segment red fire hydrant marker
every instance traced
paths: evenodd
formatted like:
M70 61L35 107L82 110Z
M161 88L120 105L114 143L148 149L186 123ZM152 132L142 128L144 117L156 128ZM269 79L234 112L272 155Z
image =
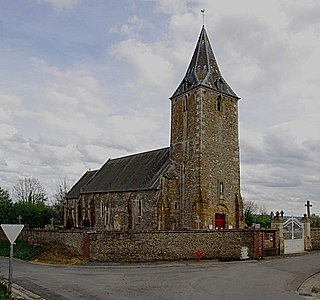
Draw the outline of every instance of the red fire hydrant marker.
M197 261L199 264L200 260L201 254L203 254L199 249L196 253L197 257Z

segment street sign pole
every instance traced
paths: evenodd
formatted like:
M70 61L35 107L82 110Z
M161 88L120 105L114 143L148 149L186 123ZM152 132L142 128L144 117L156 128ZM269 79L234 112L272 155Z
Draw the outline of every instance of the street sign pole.
M10 243L10 247L9 266L8 287L8 292L10 296L12 292L12 275L13 255L13 249L14 243L16 239L22 230L24 226L25 225L9 224L1 224L1 228L2 228Z
M9 270L8 287L8 292L10 296L12 292L12 272L13 256L13 246L15 245L10 243L10 249L9 266Z

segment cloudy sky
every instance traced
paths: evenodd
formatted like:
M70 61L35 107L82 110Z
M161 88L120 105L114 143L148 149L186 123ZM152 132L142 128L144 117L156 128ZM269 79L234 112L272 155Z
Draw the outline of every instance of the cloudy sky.
M320 98L320 0L270 0L266 1L248 0L173 0L0 0L0 186L11 190L18 180L27 177L37 177L50 197L56 192L58 184L65 178L72 185L86 170L99 168L107 159L158 148L169 146L170 98L183 77L194 49L202 24L201 8L206 8L205 26L223 76L240 98L239 107L242 194L246 200L255 202L269 211L284 210L286 214L304 214L306 200L312 201L314 213L320 214Z

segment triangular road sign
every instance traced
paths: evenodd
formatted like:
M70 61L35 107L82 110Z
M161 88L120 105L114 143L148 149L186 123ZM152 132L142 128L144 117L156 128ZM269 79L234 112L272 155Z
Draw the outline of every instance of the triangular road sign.
M18 236L22 230L24 226L25 225L13 224L1 224L1 226L3 230L11 244L14 244L15 241Z

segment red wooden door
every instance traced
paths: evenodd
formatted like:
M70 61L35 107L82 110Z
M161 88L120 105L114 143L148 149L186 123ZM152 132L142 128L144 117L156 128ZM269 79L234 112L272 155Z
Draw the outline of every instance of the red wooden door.
M215 214L215 229L220 230L221 230L225 228L225 215L223 214Z

